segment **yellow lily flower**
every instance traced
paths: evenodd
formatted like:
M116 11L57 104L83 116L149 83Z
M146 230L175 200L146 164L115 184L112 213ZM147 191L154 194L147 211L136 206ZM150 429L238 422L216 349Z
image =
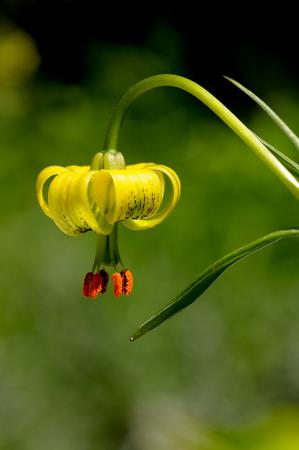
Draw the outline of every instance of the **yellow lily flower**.
M119 151L111 150L104 153L97 153L93 159L91 166L50 166L41 171L37 179L36 188L38 201L44 213L67 235L76 236L91 230L98 234L98 241L96 254L92 271L85 276L83 287L83 295L93 298L106 291L109 278L106 269L111 266L116 270L122 270L113 274L114 293L117 297L122 294L129 295L132 290L133 280L131 272L124 267L119 254L117 235L117 225L119 221L132 230L144 230L160 224L171 212L175 206L180 196L180 181L176 173L169 167L152 163L143 163L126 166L123 156ZM165 177L169 179L172 189L168 204L161 208L162 202L164 197ZM49 180L47 196L45 186Z

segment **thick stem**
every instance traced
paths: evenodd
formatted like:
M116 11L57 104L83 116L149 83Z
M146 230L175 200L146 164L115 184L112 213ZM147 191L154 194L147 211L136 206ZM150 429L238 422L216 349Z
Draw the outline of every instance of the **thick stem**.
M251 149L289 189L293 193L298 200L299 198L299 182L259 140L246 126L217 99L206 90L196 83L183 77L174 75L164 74L147 78L134 85L121 99L115 108L111 118L104 144L104 150L116 149L117 145L120 127L124 117L130 105L142 94L154 88L166 86L175 87L183 90L194 96L202 102L209 108L245 142Z

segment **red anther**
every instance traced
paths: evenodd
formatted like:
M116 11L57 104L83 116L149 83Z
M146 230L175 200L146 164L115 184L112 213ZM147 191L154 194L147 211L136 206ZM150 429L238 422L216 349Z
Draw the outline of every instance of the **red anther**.
M92 272L88 272L90 273L87 273L84 279L83 287L82 291L83 295L89 298L95 299L98 293L100 292L101 288L100 277L98 273L94 274Z
M104 294L106 292L109 280L109 274L104 270L100 270L99 274L100 280L100 282L101 288L99 292L102 294Z
M91 272L87 273L84 279L83 287L82 291L83 295L89 298L95 299L99 293L103 294L106 292L109 279L109 276L107 272L103 270L101 270L101 271L94 274Z
M83 296L90 297L91 295L93 284L93 274L94 273L90 272L86 274L84 279L82 291Z
M100 277L99 273L95 273L97 274L93 274L92 286L91 293L90 297L95 298L101 291L102 285L101 281L101 277Z
M133 277L132 272L126 269L127 270L122 271L121 273L123 285L123 293L127 296L131 294L133 289Z
M120 273L117 272L112 275L112 276L114 287L114 296L118 298L123 292L123 282L122 277Z

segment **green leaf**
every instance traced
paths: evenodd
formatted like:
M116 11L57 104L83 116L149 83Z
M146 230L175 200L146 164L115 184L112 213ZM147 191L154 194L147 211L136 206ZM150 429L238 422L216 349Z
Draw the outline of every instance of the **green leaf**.
M261 107L287 136L293 143L295 147L299 150L299 139L297 136L290 128L272 109L262 100L256 95L241 84L230 77L225 76L223 77L229 81L241 90L246 94Z
M166 320L170 318L191 304L202 295L215 280L228 268L242 259L259 250L282 239L290 237L299 237L299 228L292 228L290 229L280 230L269 234L242 247L225 256L214 263L204 270L195 281L178 296L173 302L169 304L149 319L143 323L133 335L130 340L133 341L152 330L160 325Z
M259 140L270 150L285 167L296 177L299 178L299 165L290 158L285 155L280 151L257 135L256 135Z

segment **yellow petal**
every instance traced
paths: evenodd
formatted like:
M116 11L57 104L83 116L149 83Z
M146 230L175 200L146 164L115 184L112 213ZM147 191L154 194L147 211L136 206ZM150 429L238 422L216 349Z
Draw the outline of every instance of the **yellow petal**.
M69 165L71 166L66 166L66 170L67 169L71 171L75 171L86 172L90 170L90 166L83 166L73 165Z
M63 232L71 236L75 236L92 229L94 232L102 234L109 234L112 230L113 226L109 224L96 207L94 209L94 202L90 195L90 184L96 171L89 171L89 166L69 166L66 168L59 166L52 166L45 169L39 174L37 182L37 194L39 203L46 215L48 215ZM48 195L48 203L45 201L43 189L47 180L55 175L49 186Z
M67 171L68 170L64 167L60 166L50 166L42 170L38 176L36 184L36 192L39 204L45 214L51 218L52 218L52 215L50 211L47 203L45 200L43 190L44 186L48 179L56 175Z
M161 205L163 197L164 187L164 183L158 172L148 169L140 169L133 168L126 170L101 170L93 177L93 187L92 194L95 201L101 212L107 219L110 224L131 218L140 218L149 217L156 213Z
M140 163L129 165L126 166L126 169L129 170L137 170L141 169L148 168L155 165L155 163L147 162L149 163Z
M122 170L102 170L91 171L89 166L69 166L65 168L60 166L52 166L45 169L38 176L36 187L39 204L44 211L64 233L73 236L92 230L99 234L109 235L115 222L123 221L126 226L132 229L139 230L154 227L163 221L173 209L180 195L180 182L174 171L166 166L156 165L152 163L141 163L129 166ZM172 186L171 198L167 206L158 212L161 206L164 194L164 174L168 177ZM45 200L44 185L53 176L48 192L48 201Z
M159 224L168 217L168 216L174 208L179 199L180 195L181 186L180 181L177 175L173 170L168 167L161 165L151 165L150 168L152 171L156 171L167 176L171 183L172 188L171 197L168 204L159 212L152 218L146 219L141 219L135 220L131 218L127 220L125 220L124 225L133 230L142 230L154 227Z
M110 225L98 209L93 210L94 201L91 194L90 194L93 178L99 171L87 171L89 172L76 174L75 179L70 188L67 205L67 210L69 214L79 226L85 229L91 229L99 234L109 234L112 230L113 226Z
M50 184L48 193L49 209L51 213L52 218L56 225L65 233L69 235L77 235L84 231L80 229L79 225L74 222L70 217L66 209L66 204L68 200L69 196L69 191L71 184L75 180L76 174L75 172L67 171L56 176Z

